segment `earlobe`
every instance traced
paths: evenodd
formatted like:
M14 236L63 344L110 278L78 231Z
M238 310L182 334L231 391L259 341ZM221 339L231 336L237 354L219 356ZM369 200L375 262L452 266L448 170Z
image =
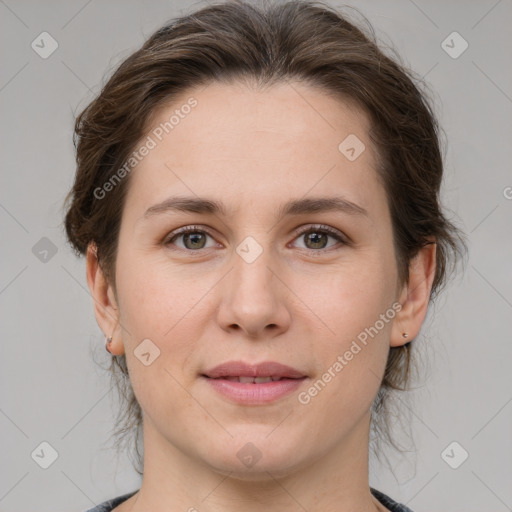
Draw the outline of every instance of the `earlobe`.
M120 331L115 331L119 323L119 313L112 287L106 279L98 261L96 245L92 242L88 244L86 259L86 272L88 285L93 299L94 312L98 325L106 337L113 337L112 341L109 345L109 350L113 355L118 355L124 352L122 340L120 338Z
M426 315L430 299L430 295L436 268L436 250L437 246L434 240L433 240L419 250L417 255L412 259L409 265L409 279L402 289L401 294L398 300L402 306L401 310L397 314L394 321L391 333L390 346L395 347L402 346L416 338L420 330Z

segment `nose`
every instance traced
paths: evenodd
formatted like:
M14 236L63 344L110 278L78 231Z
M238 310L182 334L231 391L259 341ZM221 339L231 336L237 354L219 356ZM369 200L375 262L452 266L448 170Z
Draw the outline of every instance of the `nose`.
M269 250L264 250L254 261L248 262L237 253L233 253L233 267L223 281L221 292L222 299L218 312L218 322L222 329L228 331L241 331L246 337L266 339L277 336L289 328L291 316L286 303L286 298L290 293L288 289L279 276L279 272L271 257Z

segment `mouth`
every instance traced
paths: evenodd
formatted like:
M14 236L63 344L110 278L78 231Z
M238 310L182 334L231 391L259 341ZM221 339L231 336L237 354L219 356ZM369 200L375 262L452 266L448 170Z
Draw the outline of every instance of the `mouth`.
M253 365L239 361L231 361L219 365L199 375L206 380L212 389L224 398L241 405L261 405L268 404L286 396L297 390L309 377L299 370L276 362L264 362L257 365Z
M300 379L308 375L293 367L276 362L270 361L263 362L255 365L241 361L227 361L204 372L202 375L212 379L221 378L227 379L231 378L240 379L252 379L250 380L240 380L240 382L252 382L259 383L268 382L271 380L276 381L282 379ZM271 379L265 381L259 379Z
M207 375L203 374L202 376L208 378L216 380L226 380L232 382L237 382L247 384L247 383L258 384L262 384L270 382L280 381L285 380L301 380L307 377L298 378L294 378L278 376L264 377L257 377L235 376L224 376L212 378Z

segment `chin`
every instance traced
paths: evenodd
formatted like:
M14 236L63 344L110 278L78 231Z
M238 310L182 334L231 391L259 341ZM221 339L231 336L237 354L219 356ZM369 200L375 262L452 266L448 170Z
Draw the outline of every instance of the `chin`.
M225 443L216 443L213 450L206 449L202 459L216 471L232 478L248 481L266 481L278 476L285 476L295 470L301 463L295 459L298 454L304 455L304 444L299 441L292 442L290 436L276 436L272 440L268 433L273 431L266 426L256 432L254 428L249 431L246 430L245 435L239 434L230 439Z
M228 476L232 479L247 482L273 482L277 479L283 478L291 474L295 471L295 467L290 465L290 461L285 457L281 460L275 459L271 461L264 462L263 459L251 467L246 467L242 464L238 463L215 465L210 464L212 470L224 476Z

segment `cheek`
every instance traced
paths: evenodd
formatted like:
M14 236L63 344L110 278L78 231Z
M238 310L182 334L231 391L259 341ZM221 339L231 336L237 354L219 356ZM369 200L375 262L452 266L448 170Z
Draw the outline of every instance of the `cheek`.
M365 258L365 264L359 268L354 264L325 279L323 287L304 287L303 294L309 289L309 296L316 308L315 312L323 322L314 322L323 334L319 336L311 332L312 339L316 342L310 347L317 361L318 372L304 398L306 402L310 399L311 410L320 415L327 413L336 416L338 426L343 423L345 415L362 416L371 405L378 390L389 350L389 335L395 311L392 307L394 297L390 287L395 274L389 271L384 261L377 258ZM316 290L312 296L312 290Z
M341 346L348 340L353 338L365 329L373 325L384 313L391 308L394 298L392 283L395 275L383 260L375 256L368 256L355 258L351 261L347 260L335 270L323 275L302 276L297 278L295 288L299 297L305 297L304 302L309 305L316 315L327 337L331 336Z
M195 321L200 310L197 304L199 298L194 287L180 286L180 282L175 278L163 277L163 272L157 272L155 266L130 264L120 271L121 320L129 333L123 335L126 357L132 388L144 412L154 419L160 414L166 417L173 417L184 407L192 405L183 390L182 386L188 387L190 375L183 373L190 365L189 361L197 350L197 340L201 339L198 325ZM144 358L144 353L149 353L149 357Z
M166 275L162 266L142 261L126 261L124 265L119 265L119 288L121 320L128 333L123 334L128 363L133 367L132 379L136 380L143 374L149 379L166 378L162 371L166 368L174 375L185 367L186 361L196 349L196 340L201 339L200 322L196 321L201 312L201 304L197 303L205 292L189 283L184 283L183 277ZM145 342L152 356L152 349L157 356L148 368L153 368L152 373L148 373L143 365L137 359L143 341L149 339L152 343Z
M170 275L168 267L148 256L141 255L138 257L126 258L118 265L118 287L121 300L121 312L126 323L132 325L138 336L142 334L148 337L162 338L173 326L193 305L195 295L193 286L183 286L183 279L178 275Z
M393 299L389 286L389 279L385 278L383 268L376 265L371 272L362 270L361 273L353 272L331 279L325 293L315 295L314 299L317 305L322 305L317 314L323 322L315 322L324 334L316 337L311 333L313 343L311 350L317 359L317 373L301 398L300 403L305 407L304 412L318 418L321 425L328 421L333 433L350 426L347 417L354 421L367 413L378 391L389 351L389 335L395 311L392 307Z

